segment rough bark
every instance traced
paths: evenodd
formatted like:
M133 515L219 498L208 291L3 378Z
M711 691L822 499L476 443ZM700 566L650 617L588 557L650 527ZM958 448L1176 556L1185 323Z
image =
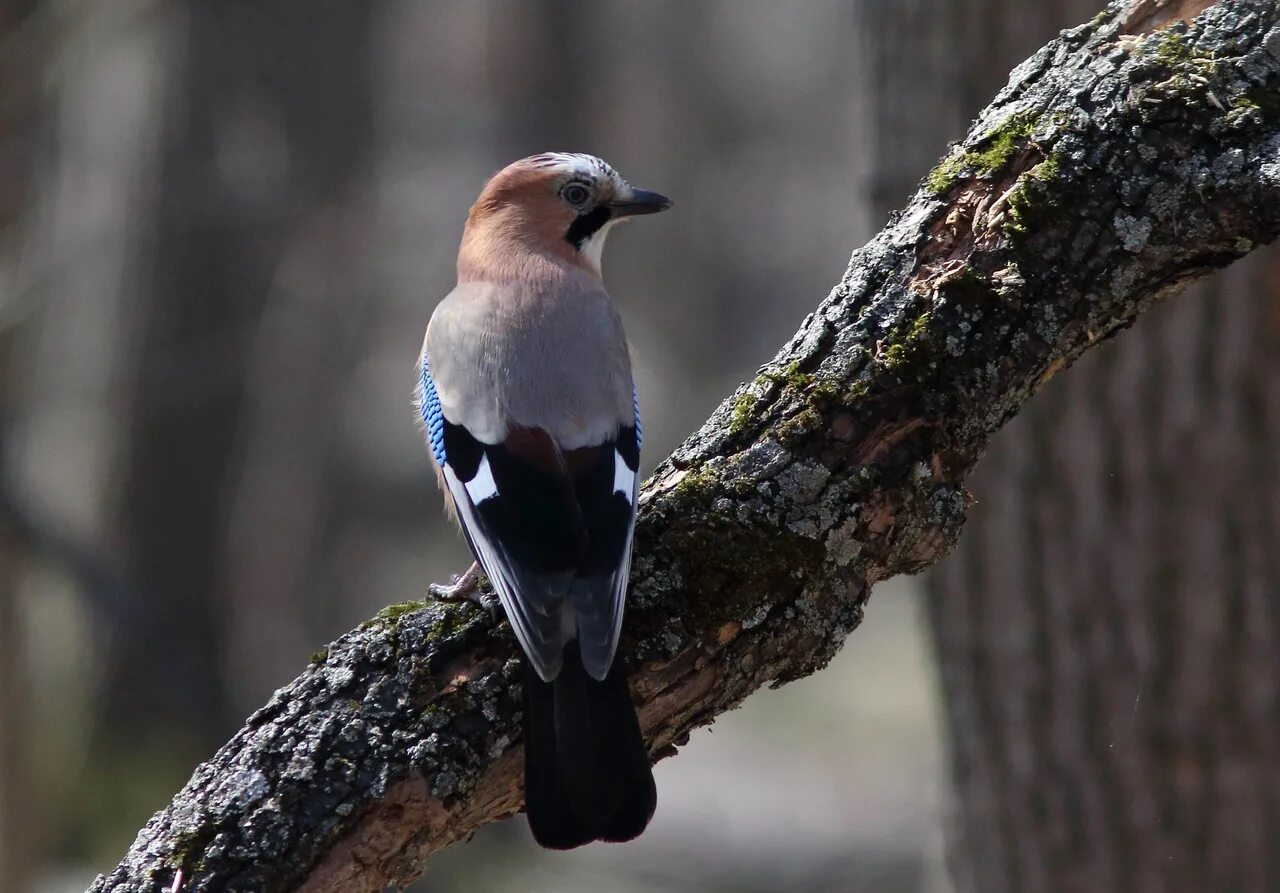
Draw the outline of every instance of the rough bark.
M853 258L843 279L775 358L662 464L644 487L624 648L643 724L656 757L765 683L783 683L821 668L859 621L870 585L893 574L915 572L945 554L958 536L969 502L961 486L992 435L1048 378L1178 287L1276 237L1280 226L1280 12L1265 0L1222 0L1190 24L1175 21L1148 35L1123 3L1059 37L1024 64L900 214ZM412 879L432 852L521 807L517 649L508 629L472 608L412 603L390 609L334 643L295 681L279 691L142 831L119 867L91 887L96 891L168 890L179 872L185 890L373 890Z

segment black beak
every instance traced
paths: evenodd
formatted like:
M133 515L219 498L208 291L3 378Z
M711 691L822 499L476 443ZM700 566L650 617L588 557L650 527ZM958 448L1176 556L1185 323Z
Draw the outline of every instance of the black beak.
M628 201L613 201L609 206L613 212L613 216L617 218L661 212L671 207L672 203L670 199L658 193L641 189L634 189Z

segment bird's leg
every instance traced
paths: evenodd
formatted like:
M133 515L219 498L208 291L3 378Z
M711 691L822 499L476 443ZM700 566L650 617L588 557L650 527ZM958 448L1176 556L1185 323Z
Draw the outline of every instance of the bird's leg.
M430 584L428 593L437 600L449 602L471 601L495 617L499 602L495 596L486 594L481 590L480 583L482 572L478 562L474 562L464 574L457 577L449 584Z

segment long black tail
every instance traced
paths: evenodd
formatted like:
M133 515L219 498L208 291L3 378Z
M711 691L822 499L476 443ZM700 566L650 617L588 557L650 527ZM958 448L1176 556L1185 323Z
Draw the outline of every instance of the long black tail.
M596 840L625 841L637 837L649 823L656 806L656 790L646 750L624 675L616 664L602 683L591 678L583 667L576 641L565 646L562 670L553 682L543 682L526 661L525 682L525 781L527 818L536 842L549 849L570 849Z

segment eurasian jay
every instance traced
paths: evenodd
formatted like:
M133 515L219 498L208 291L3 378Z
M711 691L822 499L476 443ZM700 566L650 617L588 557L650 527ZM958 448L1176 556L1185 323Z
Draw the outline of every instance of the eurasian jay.
M494 588L526 657L524 712L526 813L534 837L544 848L569 849L595 840L628 841L643 832L655 809L657 791L624 674L613 663L623 616L634 530L641 429L628 349L621 323L601 280L601 252L609 229L621 219L665 210L672 203L660 194L633 188L599 157L549 152L517 161L493 176L470 211L459 250L457 287L435 308L422 350L419 403L440 484L477 561ZM473 583L475 567L458 585Z

